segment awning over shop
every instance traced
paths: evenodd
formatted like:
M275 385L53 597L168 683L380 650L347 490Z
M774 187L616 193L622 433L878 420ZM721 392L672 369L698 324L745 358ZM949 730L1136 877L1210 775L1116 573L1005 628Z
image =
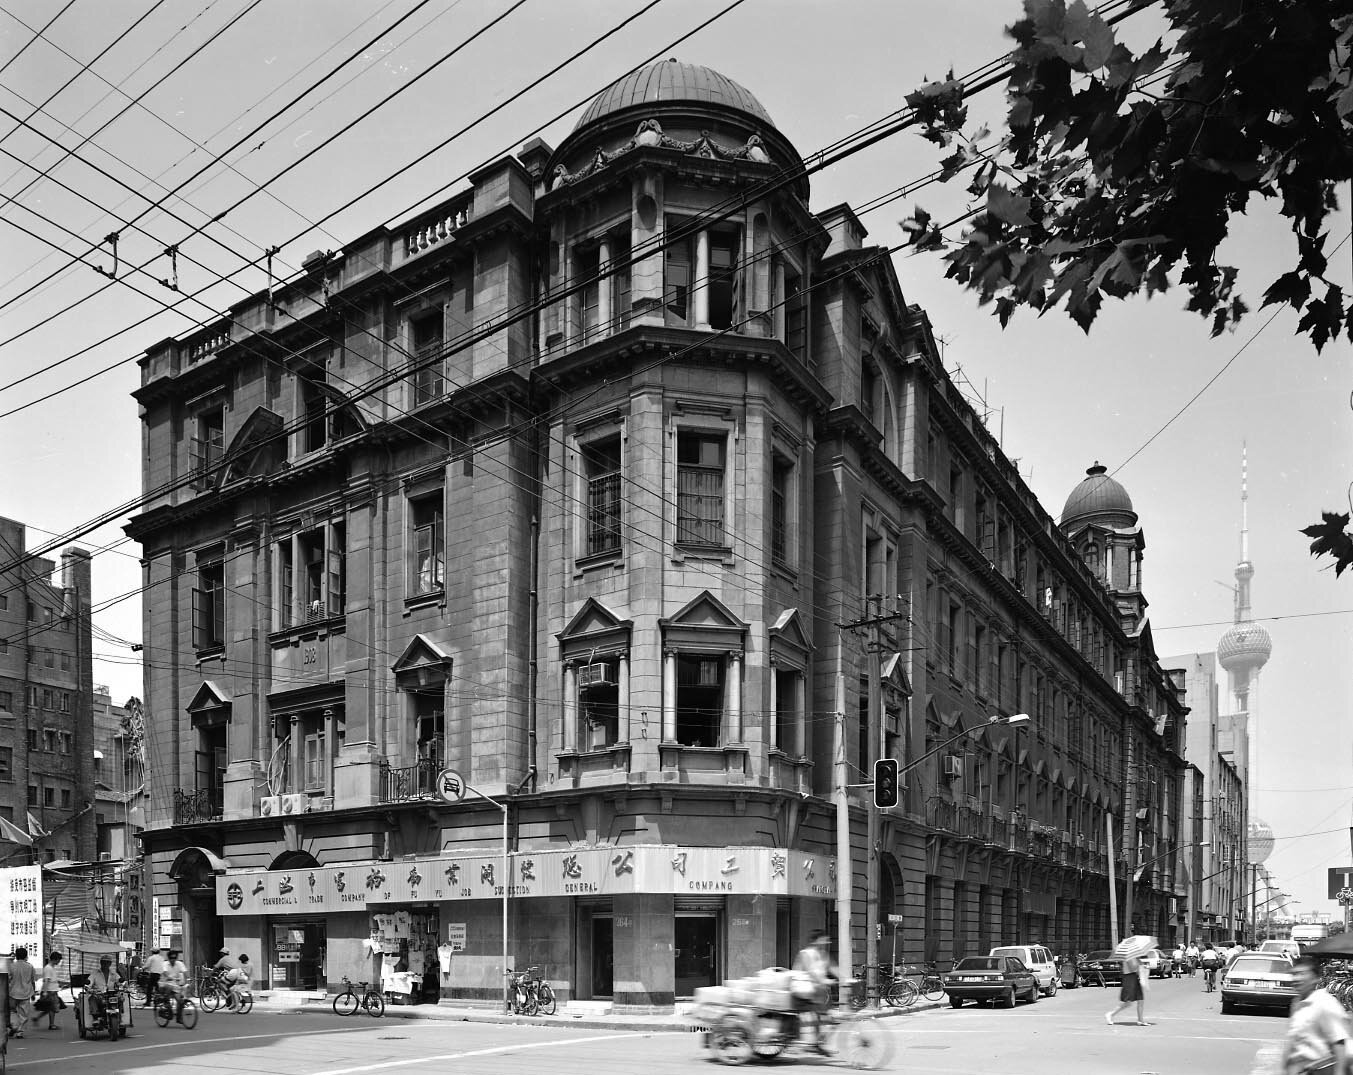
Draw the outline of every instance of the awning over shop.
M198 846L192 846L181 850L168 870L169 878L176 880L189 875L190 871L199 870L204 866L210 873L221 873L230 868L230 863L209 850Z

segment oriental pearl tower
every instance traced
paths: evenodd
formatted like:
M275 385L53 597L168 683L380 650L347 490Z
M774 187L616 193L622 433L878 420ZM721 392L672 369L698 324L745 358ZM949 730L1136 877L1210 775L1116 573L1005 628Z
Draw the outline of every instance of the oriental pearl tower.
M1250 819L1248 829L1249 861L1253 866L1262 863L1271 851L1273 844L1272 829L1256 815L1254 804L1258 787L1257 770L1257 728L1255 713L1258 674L1271 655L1272 643L1267 631L1251 619L1251 580L1255 571L1249 558L1248 525L1247 452L1242 450L1242 506L1240 558L1234 573L1236 581L1233 625L1223 634L1217 645L1217 658L1228 674L1233 713L1246 717L1248 745L1246 788Z

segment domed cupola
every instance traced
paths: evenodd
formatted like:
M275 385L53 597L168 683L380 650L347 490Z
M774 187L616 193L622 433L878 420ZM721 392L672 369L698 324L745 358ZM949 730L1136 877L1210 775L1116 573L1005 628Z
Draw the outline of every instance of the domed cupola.
M801 158L790 142L779 132L767 110L748 89L721 73L704 66L668 59L631 72L602 91L588 106L569 135L550 158L546 173L547 189L554 190L579 182L635 150L656 149L714 160L795 166ZM806 176L795 192L807 199Z
M1076 487L1067 499L1060 520L1061 528L1069 533L1080 528L1084 523L1093 522L1114 528L1135 526L1138 520L1130 496L1122 485L1107 474L1107 468L1097 462L1087 470L1086 476Z

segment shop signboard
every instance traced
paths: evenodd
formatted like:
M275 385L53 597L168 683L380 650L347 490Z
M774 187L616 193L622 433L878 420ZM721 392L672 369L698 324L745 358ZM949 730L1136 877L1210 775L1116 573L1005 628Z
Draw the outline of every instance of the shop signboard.
M0 868L0 952L9 953L18 947L26 947L28 961L40 969L45 961L42 947L43 901L41 867L34 865L18 867Z
M509 858L510 879L504 879L501 851L483 849L425 859L366 862L289 872L259 871L227 873L217 877L217 910L222 915L294 914L353 911L393 904L495 899L519 898L646 893L685 895L751 894L833 898L836 894L836 865L833 857L779 848L722 848L667 846L636 846L518 851Z
M467 940L467 923L462 922L458 923L448 923L447 930L447 943L453 952L465 951Z

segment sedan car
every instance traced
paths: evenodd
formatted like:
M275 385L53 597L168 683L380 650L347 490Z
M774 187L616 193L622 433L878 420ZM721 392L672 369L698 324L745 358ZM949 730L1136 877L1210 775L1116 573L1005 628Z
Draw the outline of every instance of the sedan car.
M1100 950L1089 953L1078 965L1078 972L1081 984L1085 985L1092 984L1104 985L1121 983L1123 960L1111 950Z
M1152 949L1141 958L1147 968L1149 977L1168 978L1173 975L1173 956L1158 949Z
M1031 1003L1037 1001L1039 989L1037 980L1032 971L1017 958L1010 956L965 957L943 976L945 988L953 1008L960 1008L967 999L973 1000L980 1006L984 1006L990 1001L995 1001L1002 1007L1012 1008L1020 997L1026 999Z
M1284 956L1269 954L1245 954L1235 959L1221 978L1221 1010L1225 1015L1242 1006L1271 1008L1287 1011L1297 993L1295 988L1292 962Z

